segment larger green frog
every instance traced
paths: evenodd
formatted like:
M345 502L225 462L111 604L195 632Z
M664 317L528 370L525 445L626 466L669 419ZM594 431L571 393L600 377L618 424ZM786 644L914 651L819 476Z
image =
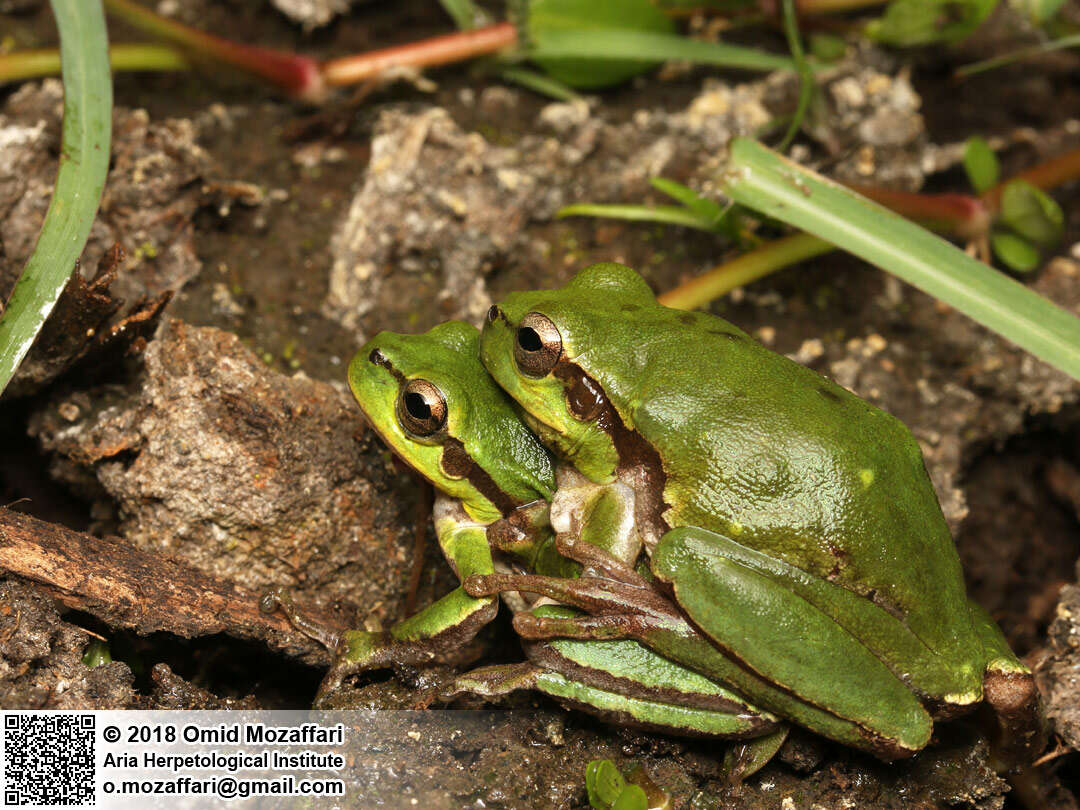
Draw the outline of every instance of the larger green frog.
M637 273L619 264L587 267L561 290L516 293L490 310L481 339L481 360L491 375L520 405L530 426L548 447L598 485L620 482L629 496L656 581L649 586L615 571L575 580L503 574L466 579L465 590L478 596L510 588L545 594L595 614L584 618L518 616L514 626L526 637L637 638L673 660L725 681L756 704L835 739L890 759L910 755L928 743L934 720L958 714L986 698L997 710L1014 746L1029 749L1039 736L1037 701L1030 671L1014 656L991 618L967 600L958 558L916 442L902 422L806 368L768 350L719 317L663 308ZM685 616L700 633L687 633Z

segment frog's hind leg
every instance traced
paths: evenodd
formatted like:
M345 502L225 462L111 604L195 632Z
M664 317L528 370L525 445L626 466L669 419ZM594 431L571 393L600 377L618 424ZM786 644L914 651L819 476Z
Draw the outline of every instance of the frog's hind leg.
M973 624L985 651L986 663L983 684L984 699L996 714L999 728L998 752L1008 763L1015 764L1031 761L1045 746L1045 726L1032 671L1014 655L998 625L982 607L969 600Z
M449 700L463 694L473 694L488 698L503 696L519 690L530 690L546 694L568 708L583 711L619 726L626 726L680 736L715 739L750 739L773 734L781 727L776 719L746 711L728 711L700 708L627 695L594 686L530 663L483 667L458 677L450 689L443 693L442 699ZM770 757L757 755L739 773L744 777L763 766Z
M743 556L738 544L713 532L685 527L666 533L652 554L652 568L658 579L671 585L680 608L720 649L749 670L777 684L810 705L825 708L857 724L892 749L890 756L908 755L926 746L932 731L932 720L911 689L838 619L834 604L802 594L782 579L777 579ZM833 595L834 601L845 598L840 592Z

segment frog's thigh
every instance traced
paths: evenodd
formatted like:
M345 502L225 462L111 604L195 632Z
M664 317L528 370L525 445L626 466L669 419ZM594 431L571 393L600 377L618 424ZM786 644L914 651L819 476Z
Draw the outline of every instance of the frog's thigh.
M524 663L509 665L497 665L478 669L459 677L446 698L465 693L491 697L504 695L520 689L530 689L549 695L568 707L582 710L618 725L638 727L683 736L727 738L744 738L773 731L776 727L774 723L762 725L760 716L755 714L702 709L631 697L582 683L550 670Z
M721 553L724 539L706 530L683 527L663 536L652 557L652 568L659 578L672 584L678 603L694 621L717 645L751 671L813 705L824 708L856 724L886 747L895 747L894 755L924 748L932 732L932 720L911 691L860 642L819 609L784 586Z
M718 534L710 533L710 552L763 575L778 586L807 601L858 640L927 704L935 707L940 716L968 708L982 698L983 668L981 654L973 640L965 646L964 655L942 656L925 644L903 621L865 597L829 580L813 575L788 563ZM673 531L673 538L690 529L680 528Z
M1033 676L1029 668L1015 656L997 624L982 607L969 600L973 624L985 652L984 697L997 715L1001 732L1001 747L1008 758L1018 761L1030 760L1042 747L1045 741L1044 723Z

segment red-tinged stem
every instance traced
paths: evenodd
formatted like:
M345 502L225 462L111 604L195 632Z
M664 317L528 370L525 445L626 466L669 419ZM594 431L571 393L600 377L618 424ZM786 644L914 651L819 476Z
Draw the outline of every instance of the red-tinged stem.
M847 184L852 190L908 218L919 222L930 229L943 233L950 233L965 239L975 239L985 234L991 223L992 215L987 204L983 200L972 195L955 193L929 194Z
M992 211L996 211L999 206L1004 187L1014 180L1023 180L1045 191L1075 180L1080 179L1080 149L1075 149L1064 154L1026 170L984 192L981 196L982 201Z
M402 66L415 67L430 67L462 61L479 56L491 54L515 45L518 40L517 30L512 23L501 23L485 27L457 32L416 42L323 62L321 68L322 76L327 85L336 86L352 84L371 78L389 68Z
M205 55L272 83L290 95L309 101L319 101L325 94L325 86L316 60L295 54L234 42L199 30L159 15L131 0L104 0L110 11L134 26L155 36L183 47L190 53Z

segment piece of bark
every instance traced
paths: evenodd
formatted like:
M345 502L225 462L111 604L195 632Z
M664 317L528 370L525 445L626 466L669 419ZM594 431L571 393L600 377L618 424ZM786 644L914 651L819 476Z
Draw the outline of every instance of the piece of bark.
M222 633L238 638L260 640L272 647L314 665L326 665L330 660L329 652L295 629L281 614L264 614L258 609L259 595L220 578L210 576L171 558L141 550L115 538L97 538L6 509L0 509L0 568L45 586L47 590L69 608L87 611L114 627L130 628L144 635L163 630L186 638ZM334 617L305 610L305 615L337 632L343 629Z
M37 336L29 353L21 364L5 393L15 397L33 394L79 364L97 371L110 364L111 358L144 348L173 294L169 290L154 299L140 299L119 316L124 301L112 295L111 289L126 255L118 242L103 256L93 277L88 282L76 267L56 305Z

